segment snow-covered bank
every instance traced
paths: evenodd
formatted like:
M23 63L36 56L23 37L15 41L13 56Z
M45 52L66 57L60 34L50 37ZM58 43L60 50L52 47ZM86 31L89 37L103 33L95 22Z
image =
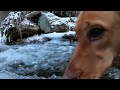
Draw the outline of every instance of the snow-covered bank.
M42 42L44 37L47 37L52 39L52 43L54 39L55 42L53 43L58 42L61 40L61 39L65 34L68 35L70 34L75 35L75 32L73 31L68 31L70 32L58 33L54 32L52 33L39 35L35 35L31 37L29 37L23 41L25 42L29 42L34 40L41 41Z
M62 32L67 32L71 30L72 32L73 30L74 29L77 18L78 17L67 17L61 18L49 12L44 13L40 13L42 14L37 18L40 20L36 20L39 22L37 23L33 23L33 21L29 19L28 20L25 16L25 12L23 11L13 11L15 12L10 12L6 18L1 22L0 29L1 35L0 35L2 39L0 39L0 42L5 42L7 44L12 44L17 41L17 40L22 38L26 38L30 36L37 35L35 34L40 34L45 32L45 33Z
M37 33L38 35L40 31L40 30L39 26L34 23L26 18L25 17L25 12L23 11L12 11L14 12L10 12L6 18L0 23L1 24L0 27L0 31L1 35L0 36L2 39L1 41L0 39L1 43L4 37L4 42L7 44L11 43L13 40L13 42L20 38L21 37L25 37L24 36L28 37L29 37L28 32L28 30L31 34L29 35L31 36ZM25 35L23 36L22 35L23 33ZM27 36L26 36L26 32L27 32Z
M77 19L77 17L65 17L59 18L61 17L56 16L53 14L49 12L45 13L42 13L42 14L38 21L38 25L42 28L41 29L47 33L56 32L65 32L71 30L73 30L75 26Z

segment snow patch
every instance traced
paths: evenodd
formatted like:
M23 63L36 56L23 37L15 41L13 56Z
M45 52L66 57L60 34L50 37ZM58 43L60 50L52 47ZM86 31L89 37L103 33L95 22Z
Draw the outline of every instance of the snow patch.
M66 33L67 35L71 34L75 34L75 31L67 31L69 32L61 33L57 33L55 32L46 34L36 35L29 37L23 41L26 42L32 42L30 41L36 40L42 42L44 37L47 37L52 39L53 40L59 41L63 35L64 36Z
M24 20L20 23L23 25L28 25L35 26L35 24L31 22L31 21L26 18L24 18Z
M49 12L45 13L42 14L46 15L47 18L52 28L54 28L54 26L58 25L65 24L70 28L74 28L75 25L77 20L77 17L63 17L61 18ZM72 21L71 22L71 20L72 20Z
M18 24L19 26L20 24L26 26L31 26L29 25L34 26L35 26L35 24L31 22L31 21L26 18L25 17L22 11L17 11L19 12L15 11L14 12L10 12L6 18L1 22L0 29L1 35L2 33L1 37L5 35L5 33L10 29L8 28L14 27L18 28Z

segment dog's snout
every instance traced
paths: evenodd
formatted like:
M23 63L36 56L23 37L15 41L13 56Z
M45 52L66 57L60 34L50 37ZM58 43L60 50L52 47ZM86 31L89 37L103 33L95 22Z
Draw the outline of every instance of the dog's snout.
M64 79L76 79L76 76L72 73L70 72L72 71L66 71L63 76Z

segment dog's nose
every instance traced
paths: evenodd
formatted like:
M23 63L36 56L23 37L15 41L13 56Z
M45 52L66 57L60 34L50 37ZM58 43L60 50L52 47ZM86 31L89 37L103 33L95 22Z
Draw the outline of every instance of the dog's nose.
M63 76L63 79L76 79L75 75L70 72L71 71L66 71Z

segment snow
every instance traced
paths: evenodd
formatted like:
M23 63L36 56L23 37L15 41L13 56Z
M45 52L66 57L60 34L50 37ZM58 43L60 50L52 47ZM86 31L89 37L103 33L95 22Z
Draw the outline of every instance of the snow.
M55 43L59 43L57 42L61 43L59 41L62 39L60 38L66 34L69 35L69 34L73 34L74 36L75 32L73 31L67 31L69 32L61 33L57 33L55 32L47 34L37 35L32 36L27 38L27 39L24 40L24 42L30 42L34 40L36 40L40 42L44 41L44 37L47 37L52 39L52 43L54 40Z
M55 33L57 32L46 34L42 34L41 37L46 37L55 38L59 38L66 34L68 35L69 34L75 34L75 32L73 31L67 31L69 32L59 33Z
M61 18L49 12L45 13L42 13L46 15L47 18L48 16L48 18L51 22L51 23L57 20L61 19Z
M64 23L65 24L70 27L74 27L75 25L76 20L75 22L70 22L70 18L66 17L68 18L60 18L60 19L55 21L52 23L51 24L53 28L55 25L60 25Z
M6 40L6 36L5 35L3 36L2 37L0 32L0 45L5 45Z
M24 18L24 14L23 16L21 11L13 11L15 12L10 12L6 18L1 22L0 28L0 32L3 32L4 36L5 34L8 30L10 27L16 27L14 26L18 25L19 22L21 25L27 26L31 26L29 25L34 26L35 26L35 24L31 22L31 21L26 18Z
M70 27L68 28L72 27L73 28L74 27L77 20L77 17L71 17L71 19L75 22L71 22L70 17L63 17L61 18L49 12L45 13L42 14L45 14L52 28L56 25L66 24L68 26Z
M0 44L5 44L6 40L6 35L5 34L8 30L10 27L15 27L14 23L15 25L14 21L15 19L18 20L20 19L21 13L20 11L16 12L17 11L13 12L10 12L6 18L5 17L4 21L1 22L1 27L0 28L1 28L0 38L1 36L0 40ZM49 12L47 13L42 13L45 14L48 18L48 19L50 22L52 27L56 26L54 25L59 25L63 23L64 23L68 26L69 26L70 29L71 27L74 28L76 20L77 20L76 17L71 17L74 21L75 22L70 22L70 18L69 17L61 18L57 16L56 16L53 14ZM28 25L35 26L35 24L31 22L31 21L26 18L25 17L21 23L21 25L23 25L27 26ZM1 33L3 33L3 37L1 34ZM53 35L52 33L51 35ZM59 35L58 33L57 35Z
M20 13L20 11L18 12L10 12L6 18L5 17L4 21L1 22L1 28L5 27L14 22L13 21L13 20L17 19L16 20L20 18L21 11Z
M23 25L28 25L35 26L35 24L31 22L31 21L26 18L24 18L24 20L20 23Z

